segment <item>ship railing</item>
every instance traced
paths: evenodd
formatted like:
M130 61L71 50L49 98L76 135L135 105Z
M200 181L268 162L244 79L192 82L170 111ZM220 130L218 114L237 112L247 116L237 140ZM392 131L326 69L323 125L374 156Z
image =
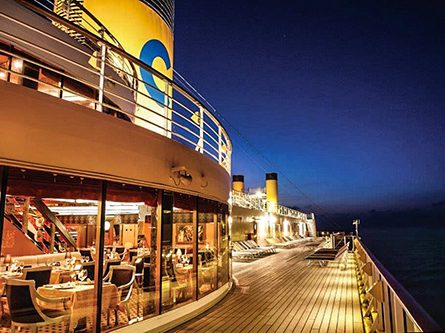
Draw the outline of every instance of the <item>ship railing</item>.
M37 58L15 48L0 51L0 53L10 58L0 66L0 79L34 88L41 92L109 114L177 141L212 159L223 167L230 175L231 163L232 143L225 128L213 113L191 93L155 69L101 37L59 16L55 13L25 0L16 0L20 4L45 17L59 27L62 26L84 37L88 44L95 44L100 52L94 52L78 42L68 42L54 36L43 30L31 26L10 14L4 12L0 13L1 20L20 28L24 35L14 35L8 31L0 30L0 40L19 45L22 50L32 50L40 56ZM45 38L53 44L52 49L25 37L27 32ZM117 55L136 70L136 74L111 60L110 54ZM116 71L122 72L138 84L129 86ZM24 65L38 69L39 76L23 70ZM50 65L40 59L54 59L58 66ZM148 82L142 79L142 73L148 73L152 79ZM72 70L63 70L61 64L69 65ZM58 49L69 50L70 56L62 52ZM14 62L22 65L14 67Z
M284 206L280 205L279 204L277 209L279 215L289 216L295 218L305 220L307 219L307 214L291 208Z
M236 191L232 191L231 194L232 205L244 208L253 209L262 211L266 212L266 205L262 198L251 195L241 192Z
M232 205L244 208L253 209L261 211L267 213L267 203L263 198L258 196L254 194L247 194L242 192L236 191L231 191L231 199ZM278 205L276 213L279 215L293 218L300 219L304 221L307 219L307 214L287 207L286 206Z
M361 295L362 311L366 332L432 332L441 331L440 327L434 320L413 297L381 263L360 240L355 239L354 244L357 261L358 283Z

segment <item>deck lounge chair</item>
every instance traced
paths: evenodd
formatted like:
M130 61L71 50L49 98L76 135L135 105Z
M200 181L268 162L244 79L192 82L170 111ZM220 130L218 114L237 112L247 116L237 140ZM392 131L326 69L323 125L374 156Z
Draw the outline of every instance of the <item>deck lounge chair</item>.
M233 242L233 248L238 251L244 251L250 253L255 257L257 257L261 256L261 252L257 250L249 249L241 244L240 242L236 241L237 242Z
M268 244L277 248L289 248L291 247L289 243L285 242L281 241L283 240L279 240L272 238L266 238L266 241Z
M248 241L244 241L244 243L248 244L254 249L258 249L264 251L269 254L271 254L276 253L275 249L271 246L259 246L255 241L251 240L246 240Z
M346 258L345 254L347 253L349 246L349 242L341 246L341 244L334 249L330 248L321 248L317 250L312 254L304 259L309 261L308 266L312 262L316 261L322 266L327 266L328 262L332 261L336 261L339 259L345 260Z

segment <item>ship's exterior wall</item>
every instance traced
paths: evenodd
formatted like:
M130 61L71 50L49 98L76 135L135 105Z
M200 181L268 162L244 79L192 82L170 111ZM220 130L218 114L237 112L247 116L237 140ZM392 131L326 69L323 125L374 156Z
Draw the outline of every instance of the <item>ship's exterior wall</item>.
M126 182L153 185L157 187L178 190L182 192L198 195L223 202L227 202L230 189L230 177L225 170L216 163L199 153L177 142L124 121L27 88L0 81L0 125L3 139L0 148L0 162L11 165L37 167L57 171L65 170L71 173L82 174ZM183 165L194 179L189 186L180 185L176 186L172 178L171 168Z

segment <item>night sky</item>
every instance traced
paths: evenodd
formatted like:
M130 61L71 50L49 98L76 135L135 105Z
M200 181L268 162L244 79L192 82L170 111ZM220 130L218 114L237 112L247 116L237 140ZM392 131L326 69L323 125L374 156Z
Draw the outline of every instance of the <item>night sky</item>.
M215 1L176 1L175 46L175 69L189 80L243 136L254 148L250 147L230 125L226 126L232 136L234 147L232 174L245 174L247 187L263 186L265 171L279 171L281 202L287 205L333 213L355 213L373 210L404 210L441 204L445 196L445 3L440 1ZM293 184L304 192L304 197Z

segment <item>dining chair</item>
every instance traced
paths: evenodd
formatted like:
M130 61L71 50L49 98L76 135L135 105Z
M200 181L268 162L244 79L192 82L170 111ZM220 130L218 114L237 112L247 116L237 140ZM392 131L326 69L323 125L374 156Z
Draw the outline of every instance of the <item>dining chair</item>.
M131 263L135 268L135 281L137 289L137 317L139 317L140 309L140 294L142 290L143 286L144 274L143 275L144 269L144 258L142 257L133 257L132 263Z
M94 260L92 254L91 249L87 248L83 248L85 249L79 249L79 251L82 257L85 257L89 259L89 261L93 261Z
M107 279L107 275L110 273L110 269L112 266L116 266L121 264L121 260L119 259L107 259L106 261L105 259L105 264L104 271L103 275L104 279Z
M118 290L118 301L116 305L108 310L107 321L108 325L110 325L110 311L114 309L115 317L115 326L119 325L118 324L118 311L126 312L128 323L131 319L130 315L129 302L132 295L133 286L135 282L135 277L136 267L129 265L122 265L118 266L111 266L110 271L108 277L105 281L113 284L117 286Z
M22 279L25 280L34 280L35 282L35 287L38 288L42 286L50 283L50 282L52 267L42 266L43 267L38 267L24 268L23 270L23 274Z
M144 259L143 282L143 291L145 292L149 292L151 287L151 262L150 255L144 255Z
M68 304L71 298L60 297L56 298L46 298L37 293L35 286L35 282L32 280L8 279L6 282L6 292L11 321L11 333L15 333L17 327L24 328L29 328L31 332L36 333L39 327L60 323L66 320L65 327L65 331L69 333L70 319L70 311L68 311ZM52 304L56 303L63 304L63 310L46 309L39 305L37 301Z
M87 272L87 276L86 278L92 281L94 281L95 267L95 262L93 261L89 262L86 262L82 263L82 270L86 270Z
M174 290L175 290L174 298L174 302L178 301L182 301L186 300L191 287L192 287L191 283L191 281L189 285L188 281L189 277L189 273L179 272L177 268L178 263L178 259L176 255L172 255L172 266L174 274L173 278L171 280L172 285ZM176 297L176 293L177 291L178 295Z

